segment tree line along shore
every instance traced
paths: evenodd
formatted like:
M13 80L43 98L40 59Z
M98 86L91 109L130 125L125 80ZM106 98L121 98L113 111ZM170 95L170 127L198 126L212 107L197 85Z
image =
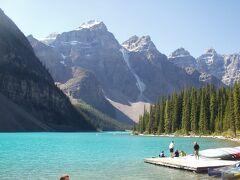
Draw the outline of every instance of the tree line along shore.
M208 85L199 89L195 88L189 88L177 93L175 92L166 97L161 97L157 103L151 105L148 112L145 108L143 115L140 116L138 124L134 128L134 133L145 134L160 134L191 135L219 135L237 137L238 131L240 132L240 83L235 83L234 87L222 87L217 89L212 85Z

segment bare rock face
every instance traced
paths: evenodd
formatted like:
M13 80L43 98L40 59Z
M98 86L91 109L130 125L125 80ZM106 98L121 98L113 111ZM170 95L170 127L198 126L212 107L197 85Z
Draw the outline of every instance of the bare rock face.
M20 124L20 126L13 126L11 129L7 128L7 131L29 131L33 130L46 131L89 131L95 130L73 107L66 96L56 87L51 76L35 55L30 44L26 38L13 22L0 10L0 93L10 100L5 101L11 107L16 106L10 104L14 104L21 107L25 113L21 113L22 118L13 121ZM29 119L27 116L23 117L26 113L32 116L37 122L30 124L29 120L24 121L23 118ZM1 123L5 124L4 121L8 121L8 119L1 119ZM29 124L22 124L22 123L29 122ZM48 128L40 128L44 126ZM21 127L29 127L27 128L19 128Z
M27 38L33 48L36 55L42 63L48 70L52 76L55 82L65 83L68 79L72 77L72 73L70 68L65 65L64 61L65 57L57 52L50 46L46 45L43 43L34 38L31 34L30 36L27 37Z

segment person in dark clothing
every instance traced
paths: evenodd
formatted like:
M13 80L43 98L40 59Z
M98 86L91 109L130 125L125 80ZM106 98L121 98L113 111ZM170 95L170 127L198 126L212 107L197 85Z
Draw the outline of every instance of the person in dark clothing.
M164 152L163 150L159 155L159 157L165 157Z
M196 159L199 159L199 151L200 147L197 142L194 142L194 154Z
M177 149L175 152L175 157L179 157L179 151Z

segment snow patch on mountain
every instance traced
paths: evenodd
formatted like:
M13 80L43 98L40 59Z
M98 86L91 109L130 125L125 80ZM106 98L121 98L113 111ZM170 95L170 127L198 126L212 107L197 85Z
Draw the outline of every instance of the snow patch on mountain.
M123 58L128 67L130 71L134 76L136 80L136 84L140 92L140 97L142 97L144 90L145 92L146 86L140 78L135 72L132 68L129 61L129 55L126 49L122 48L120 50L123 56Z
M51 44L57 37L59 34L60 33L55 32L50 34L46 37L38 40L40 41L47 45Z
M78 28L76 30L88 29L101 25L99 24L103 24L103 22L101 21L95 20L91 20L89 21L84 23Z

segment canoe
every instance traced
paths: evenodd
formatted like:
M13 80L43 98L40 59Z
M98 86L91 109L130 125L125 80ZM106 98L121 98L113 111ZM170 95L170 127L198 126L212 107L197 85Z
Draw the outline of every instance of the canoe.
M239 159L240 159L240 147L236 147L234 148L225 148L209 149L203 150L199 152L200 156L206 157L209 158L217 158L226 160Z

